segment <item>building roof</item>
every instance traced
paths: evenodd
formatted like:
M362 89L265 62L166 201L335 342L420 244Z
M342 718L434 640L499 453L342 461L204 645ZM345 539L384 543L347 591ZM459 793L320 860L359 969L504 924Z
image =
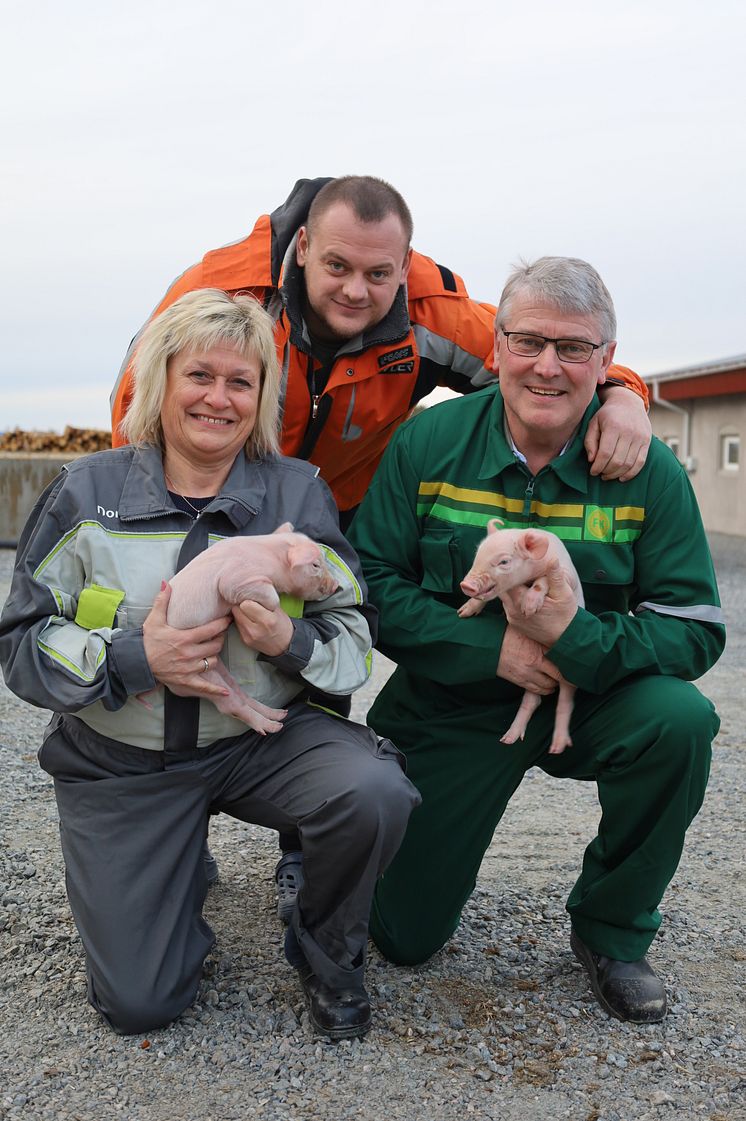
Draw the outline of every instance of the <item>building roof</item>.
M643 376L647 382L677 380L692 377L707 376L746 369L746 353L734 357L706 362L653 374L647 374Z
M653 401L692 400L696 398L709 398L730 395L740 395L746 393L746 354L731 358L717 360L645 376L645 380L651 385Z

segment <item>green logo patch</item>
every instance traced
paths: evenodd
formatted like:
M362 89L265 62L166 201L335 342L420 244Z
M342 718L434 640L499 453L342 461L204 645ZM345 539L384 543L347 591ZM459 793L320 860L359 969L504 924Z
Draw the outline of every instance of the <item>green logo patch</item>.
M602 542L608 542L612 541L613 517L613 508L590 506L585 509L584 539Z

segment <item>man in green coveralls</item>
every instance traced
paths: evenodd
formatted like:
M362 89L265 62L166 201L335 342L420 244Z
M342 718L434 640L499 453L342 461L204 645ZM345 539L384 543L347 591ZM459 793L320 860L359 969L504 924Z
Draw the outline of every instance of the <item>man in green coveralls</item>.
M422 962L443 946L455 929L497 824L527 769L537 765L553 777L596 781L602 817L568 901L572 949L589 974L594 993L608 1013L635 1022L659 1021L666 1014L666 990L644 957L662 920L657 907L680 859L685 833L703 800L718 719L710 702L690 683L712 667L724 647L724 631L713 567L696 502L684 469L665 446L654 440L647 463L635 480L624 484L591 476L581 445L615 348L616 320L610 295L592 266L571 258L545 258L514 270L499 301L494 348L500 386L426 410L397 432L350 531L380 617L379 648L399 666L370 710L369 721L379 734L391 736L407 757L409 776L423 795L398 854L378 886L370 931L385 957L402 965ZM456 610L466 599L458 587L493 516L512 528L541 527L563 538L582 581L587 605L582 609L560 572L554 573L546 603L536 616L524 617L515 603L490 602L479 616L460 619ZM569 746L562 754L549 754L558 673L577 686ZM521 743L501 745L525 689L545 695Z

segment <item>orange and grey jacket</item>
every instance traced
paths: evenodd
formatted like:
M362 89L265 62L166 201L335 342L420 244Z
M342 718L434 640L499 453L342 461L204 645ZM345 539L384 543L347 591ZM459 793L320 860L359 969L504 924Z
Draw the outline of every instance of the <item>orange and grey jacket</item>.
M303 277L294 257L297 229L305 222L311 201L328 179L299 180L285 203L270 215L262 215L246 239L210 252L175 281L153 313L158 314L186 292L211 286L233 294L244 290L256 296L276 321L275 336L283 377L282 453L315 462L343 512L360 503L392 434L417 402L439 385L463 392L483 387L494 379L491 363L495 307L471 300L460 277L415 251L408 277L385 318L366 333L342 343L332 363L321 394L314 395L314 382L322 366L312 357L309 337L302 315ZM132 390L132 360L140 334L130 345L111 398L114 447L125 442L117 429L129 406ZM612 366L607 381L625 384L646 399L645 384L626 368Z

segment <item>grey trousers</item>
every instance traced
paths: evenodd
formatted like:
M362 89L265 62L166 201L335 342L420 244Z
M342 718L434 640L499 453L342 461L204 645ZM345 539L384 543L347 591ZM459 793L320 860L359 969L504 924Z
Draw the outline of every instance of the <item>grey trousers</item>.
M281 732L264 737L254 732L189 751L154 752L124 745L96 734L73 715L53 716L38 758L43 769L54 777L68 897L87 957L88 999L118 1033L135 1033L169 1023L193 1001L214 935L201 913L207 889L202 850L210 812L223 812L241 820L283 831L298 829L304 854L304 879L292 925L313 972L329 986L340 989L362 984L371 900L375 883L396 852L419 794L403 773L400 755L388 740L380 740L369 728L293 703Z

